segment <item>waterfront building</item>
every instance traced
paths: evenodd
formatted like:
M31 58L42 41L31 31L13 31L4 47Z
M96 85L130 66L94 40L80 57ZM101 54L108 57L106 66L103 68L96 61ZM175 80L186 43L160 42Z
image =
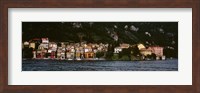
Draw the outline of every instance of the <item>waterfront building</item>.
M73 46L69 45L68 45L66 49L66 59L70 60L74 59L75 55L75 50Z
M48 49L48 44L44 43L41 43L38 47L38 49L44 50L42 49Z
M122 48L120 47L115 47L114 49L114 53L118 53L122 51Z
M142 44L138 44L137 46L139 50L147 48Z
M42 39L42 43L49 43L49 39L47 38L42 38L41 41Z
M29 42L26 41L23 43L24 47L29 47Z
M152 49L147 48L149 49L143 48L139 50L141 51L140 52L143 56L152 55Z
M66 59L70 60L74 59L74 53L72 52L67 52L66 55Z
M35 49L36 48L36 44L33 42L32 41L29 45L29 48L31 48Z
M87 46L87 44L84 49L84 52L85 58L94 58L94 53L91 46Z
M122 51L124 49L126 49L130 47L130 45L128 44L123 43L121 44L120 45L120 46L114 48L114 53L118 53ZM107 47L105 47L105 48L107 52Z
M52 50L50 58L53 59L57 58L56 57L56 53L57 52L53 51Z
M148 48L152 50L152 54L153 53L157 56L162 57L163 55L163 47L155 46L151 46Z
M53 42L49 42L48 47L50 49L53 51L56 51L57 49L57 43Z
M65 59L65 52L62 51L60 57L60 59L63 59L61 60Z
M139 44L138 47L140 51L140 52L143 56L144 57L148 56L149 55L155 54L156 56L156 60L161 60L159 59L165 60L165 56L163 54L163 47L157 46L149 46L148 48L144 48L146 47L142 44Z
M36 54L36 58L45 58L45 54L48 52L44 49L42 50L38 49L40 50L37 50Z
M76 59L80 59L81 55L81 51L79 47L77 47L76 50L76 56L75 54L76 58Z
M63 54L64 56L62 49L62 47L58 47L57 52L57 58L59 59L63 59Z
M125 48L129 48L130 45L125 43L121 43L123 44L120 44L120 46L122 49Z
M85 52L85 58L94 58L94 52Z

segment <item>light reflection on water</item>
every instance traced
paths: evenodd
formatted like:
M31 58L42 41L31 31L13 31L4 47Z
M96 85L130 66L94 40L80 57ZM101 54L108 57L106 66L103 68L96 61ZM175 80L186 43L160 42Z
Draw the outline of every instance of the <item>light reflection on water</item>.
M23 60L22 63L22 71L178 71L178 60L176 59L160 61L78 61L80 62L75 61L57 60L35 60L29 59L31 60Z

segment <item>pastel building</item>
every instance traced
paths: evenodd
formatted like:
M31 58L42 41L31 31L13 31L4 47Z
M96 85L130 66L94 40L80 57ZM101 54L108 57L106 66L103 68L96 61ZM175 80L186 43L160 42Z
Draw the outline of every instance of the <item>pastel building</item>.
M152 55L152 50L148 48L149 49L143 48L139 50L141 51L140 52L143 56Z
M165 56L163 54L163 47L157 46L150 46L147 48L142 44L138 44L138 49L139 49L141 54L144 56L155 54L156 55L156 59L160 59L164 60L165 58Z
M49 39L47 38L42 38L41 41L42 39L42 43L49 43Z
M147 48L142 44L138 44L137 46L139 50Z
M163 47L155 46L150 47L148 48L152 50L152 54L153 53L157 56L162 57L163 55Z
M29 45L29 48L31 48L35 49L36 48L36 44L33 42L32 41Z
M48 47L48 53L50 54L50 58L53 59L57 58L56 57L57 45L57 43L53 42L49 42Z
M75 55L75 50L73 46L67 46L66 51L66 59L70 60L74 59Z
M60 59L65 59L65 49L61 48L63 47L58 47L57 52L57 58Z
M85 58L94 58L94 53L91 46L87 46L84 48L85 52L84 50Z
M123 48L129 48L131 46L128 44L122 43L124 44L120 44L120 47Z

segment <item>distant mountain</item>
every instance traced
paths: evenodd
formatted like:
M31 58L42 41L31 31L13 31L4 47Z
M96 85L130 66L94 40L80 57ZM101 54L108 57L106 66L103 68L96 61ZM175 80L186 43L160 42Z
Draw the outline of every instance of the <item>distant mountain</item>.
M172 47L176 49L178 48L178 22L23 22L22 25L22 40L25 41L29 41L30 39L37 38L48 37L50 41L61 41L76 42L85 41L93 43L111 43L115 42L122 43L127 43L131 44L142 43L148 46L149 45L157 45L167 47Z

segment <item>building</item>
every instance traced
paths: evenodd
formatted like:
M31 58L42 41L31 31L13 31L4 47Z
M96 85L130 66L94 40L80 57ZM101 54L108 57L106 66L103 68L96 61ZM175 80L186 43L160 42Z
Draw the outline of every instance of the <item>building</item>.
M137 46L139 50L144 49L146 49L146 47L142 44L138 44Z
M91 46L85 46L84 50L86 50L84 52L85 58L94 58L94 54L93 50Z
M31 48L35 49L36 48L36 44L33 42L32 41L29 45L29 48Z
M75 50L73 46L69 45L66 47L66 59L70 60L74 59L75 55Z
M48 49L49 48L47 43L41 43L38 47L38 49L43 49L41 50L45 49Z
M122 51L122 48L120 47L115 47L114 49L114 53L118 53Z
M130 45L128 44L122 43L124 44L120 44L120 46L122 49L125 48L129 48Z
M155 54L157 60L159 60L160 59L165 60L165 56L163 54L163 47L157 46L149 46L148 48L144 48L146 47L142 44L138 44L138 48L139 48L141 55L142 53L143 58L148 56L149 55Z
M121 43L119 47L115 47L114 49L114 53L118 53L122 51L124 49L126 49L130 47L130 45L128 44L123 43L122 45ZM107 47L106 48L107 50Z
M53 51L56 51L57 49L57 43L53 42L49 42L48 47L50 49Z
M36 53L36 58L37 58L41 59L46 58L47 49L46 51L46 49L40 50L42 49L38 49Z
M49 39L47 38L42 38L41 41L42 39L42 43L49 43Z
M50 58L50 55L51 53L48 52L52 50L49 50L49 45L48 44L49 44L49 41L48 38L42 38L41 40L42 40L42 43L39 44L38 48L37 48L37 50L36 50L36 58ZM35 42L40 43L38 42L39 40L38 39L31 40L31 42L34 42L35 44L33 44L32 46L35 46L36 49L36 43ZM34 41L35 41L35 42Z
M57 58L60 59L65 59L65 48L59 47L58 46L57 53Z
M23 43L24 47L29 47L29 42L26 41Z
M139 50L141 51L140 52L143 56L152 55L152 49L147 48L149 49L143 48Z
M94 52L86 52L85 54L85 58L94 58Z
M80 59L81 57L81 50L78 46L76 49L76 56L75 54L76 58L76 59Z
M152 50L152 54L153 53L157 56L162 57L163 55L163 47L156 46L152 46L148 48Z
M38 59L42 58L42 51L41 50L37 50L36 54L36 58L40 58Z
M55 59L56 58L57 44L54 42L49 42L48 47L48 55L51 59Z

